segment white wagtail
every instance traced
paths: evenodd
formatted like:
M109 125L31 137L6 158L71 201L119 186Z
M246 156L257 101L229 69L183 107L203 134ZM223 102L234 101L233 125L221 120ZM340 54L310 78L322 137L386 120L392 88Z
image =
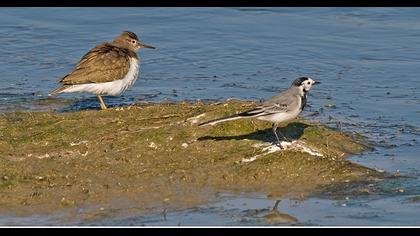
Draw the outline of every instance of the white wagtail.
M272 122L272 128L279 145L281 144L277 134L277 127L279 123L289 121L294 119L301 113L305 106L307 101L307 94L313 85L321 83L307 77L301 77L294 80L291 86L286 90L264 102L260 105L253 109L230 116L213 120L199 124L199 126L212 125L227 121L248 118L255 118L261 120ZM280 133L285 140L286 138Z

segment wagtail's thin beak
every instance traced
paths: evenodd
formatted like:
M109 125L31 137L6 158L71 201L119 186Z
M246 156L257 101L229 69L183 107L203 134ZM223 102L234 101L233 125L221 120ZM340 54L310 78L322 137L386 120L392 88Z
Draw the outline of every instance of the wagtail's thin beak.
M319 84L321 84L321 82L317 81L316 82L315 80L314 85Z
M138 42L139 47L142 48L149 48L154 49L156 48L150 45L145 44Z

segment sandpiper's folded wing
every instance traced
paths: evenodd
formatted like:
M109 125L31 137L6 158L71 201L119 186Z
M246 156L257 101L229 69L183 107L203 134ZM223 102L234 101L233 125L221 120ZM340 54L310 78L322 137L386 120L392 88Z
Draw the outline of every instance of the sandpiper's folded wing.
M80 61L75 67L72 72L58 81L66 85L70 85L92 83L97 83L110 82L116 80L123 79L128 72L130 67L130 57L138 58L135 53L123 48L116 47L108 43L99 45L92 49L82 57Z

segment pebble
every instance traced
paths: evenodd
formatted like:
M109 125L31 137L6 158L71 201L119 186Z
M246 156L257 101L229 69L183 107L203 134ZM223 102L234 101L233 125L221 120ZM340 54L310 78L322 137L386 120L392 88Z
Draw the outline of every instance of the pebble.
M157 145L153 142L150 142L149 145L150 148L157 149Z
M333 104L331 103L330 103L326 105L325 106L325 107L333 109L337 107Z
M38 180L43 180L45 178L41 176L39 176L35 178Z

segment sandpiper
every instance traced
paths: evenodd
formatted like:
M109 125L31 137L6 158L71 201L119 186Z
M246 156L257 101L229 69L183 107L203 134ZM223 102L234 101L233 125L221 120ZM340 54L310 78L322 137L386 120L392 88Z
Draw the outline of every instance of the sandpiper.
M104 110L107 108L101 96L105 95L114 96L119 95L134 84L138 77L140 60L136 52L141 48L150 48L154 49L155 47L141 43L135 33L129 31L125 31L112 41L99 44L84 55L71 72L58 81L63 85L49 93L49 96L61 93L84 92L96 94L100 102L101 109Z

